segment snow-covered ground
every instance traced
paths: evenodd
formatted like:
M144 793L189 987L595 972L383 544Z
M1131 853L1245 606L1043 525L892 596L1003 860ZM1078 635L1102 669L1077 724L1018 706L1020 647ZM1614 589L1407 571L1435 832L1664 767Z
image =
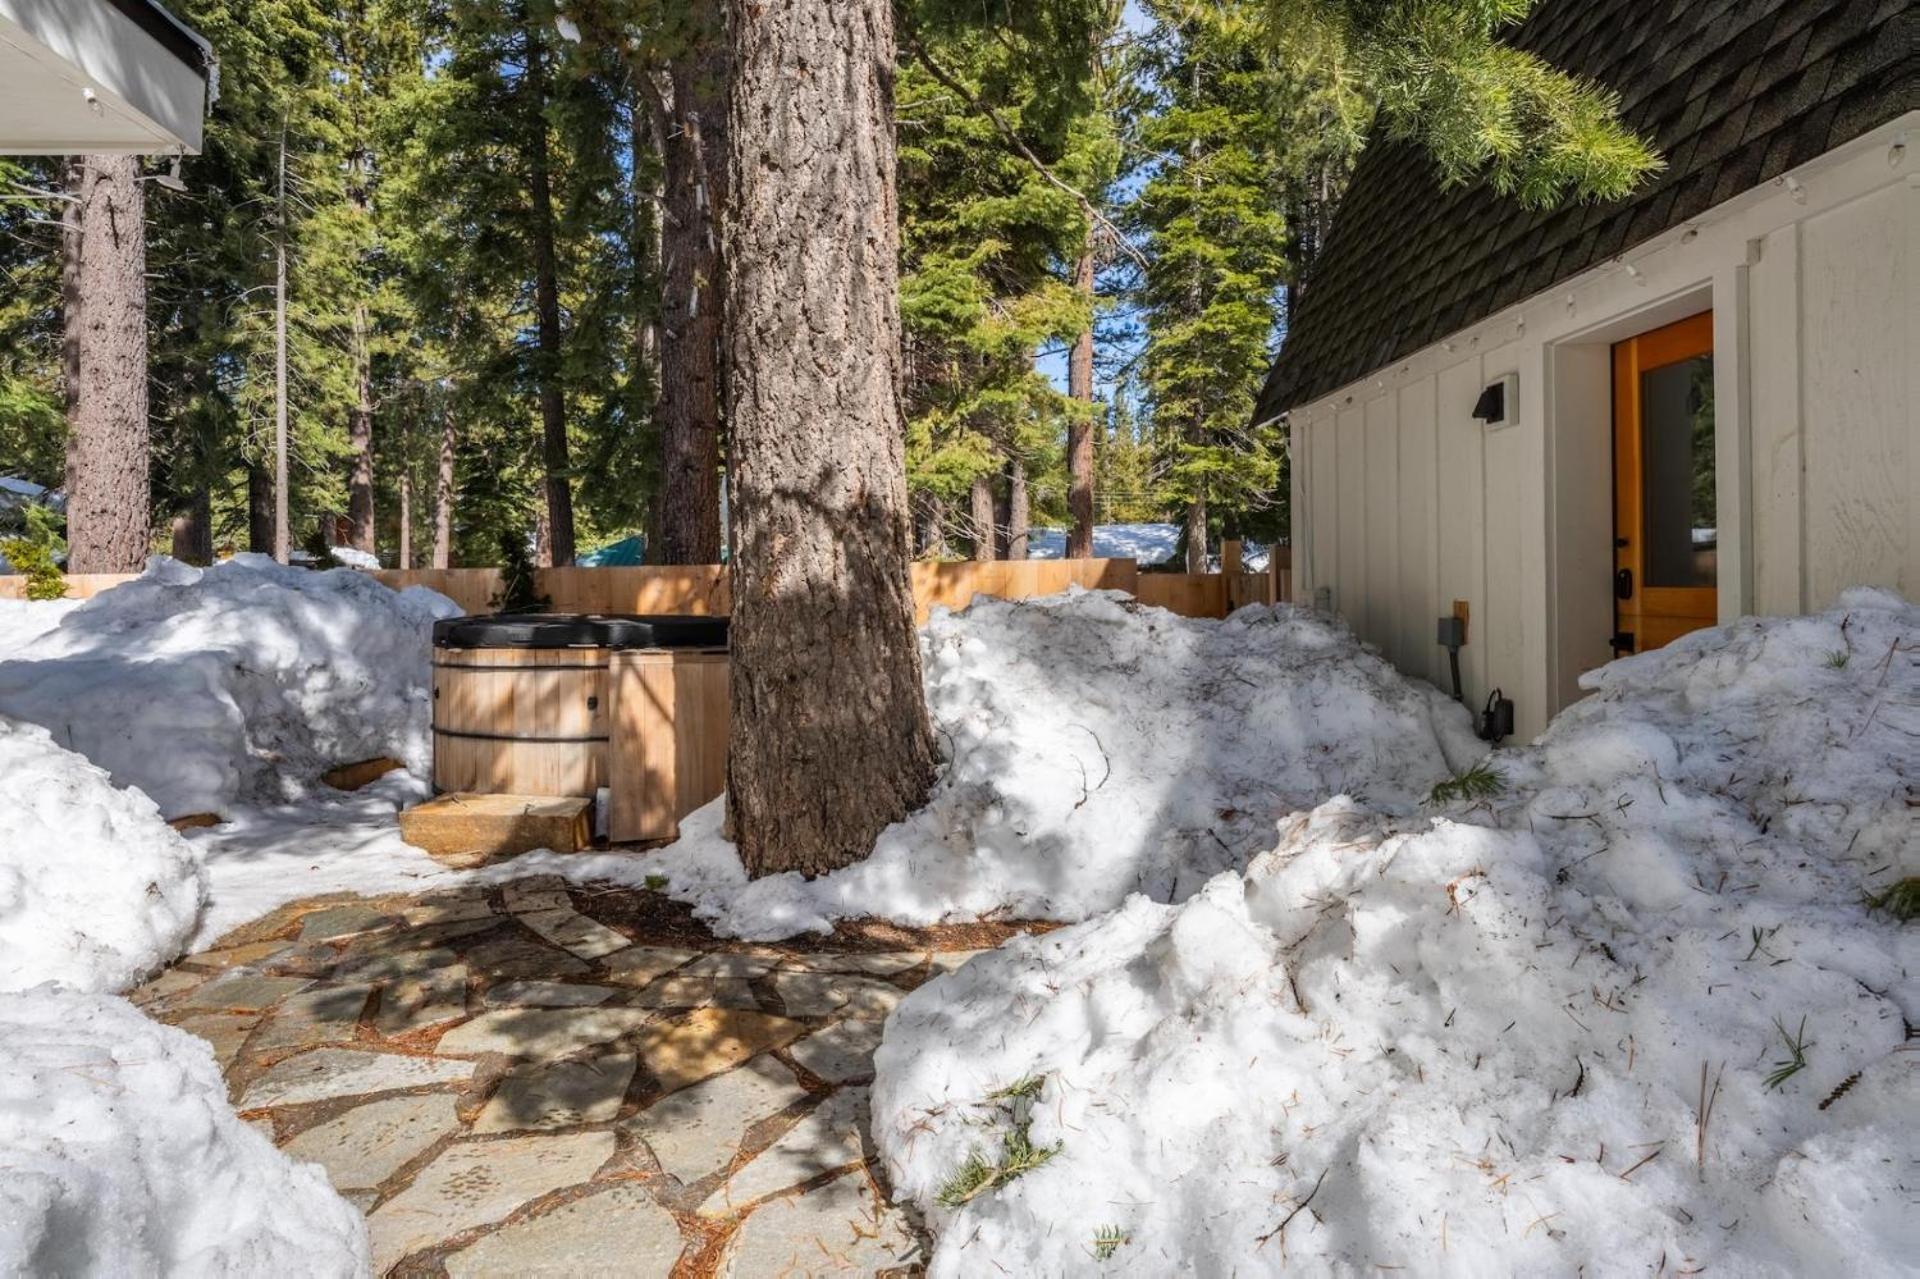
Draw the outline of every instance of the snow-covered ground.
M932 1273L1265 1273L1290 1264L1316 1273L1911 1274L1920 1250L1920 1084L1907 1027L1920 1019L1920 938L1866 901L1920 866L1914 807L1920 796L1920 611L1884 593L1855 591L1829 614L1704 631L1590 676L1594 695L1559 717L1538 744L1497 758L1498 780L1412 816L1344 796L1282 821L1273 849L1176 906L1136 897L1115 913L986 955L911 994L891 1018L877 1060L873 1131L898 1193L918 1204L939 1236Z
M831 928L834 919L868 915L914 925L998 916L1076 921L1113 908L1136 891L1161 901L1180 900L1224 869L1237 869L1269 843L1275 819L1341 791L1362 793L1383 812L1411 812L1434 784L1480 753L1463 710L1426 684L1409 680L1360 645L1342 623L1289 606L1244 609L1225 621L1187 619L1140 605L1121 593L1078 591L1019 603L984 599L962 614L937 613L922 634L928 700L947 765L927 806L881 834L872 857L847 869L809 881L791 873L750 882L731 846L721 839L719 804L685 822L680 843L647 857L549 858L531 864L577 877L665 878L669 894L695 903L698 914L722 934L764 940Z
M50 981L81 992L127 989L178 955L196 923L206 892L198 854L162 821L152 801L140 791L117 789L104 772L83 757L54 744L44 729L0 719L0 992L16 992Z
M424 776L430 763L428 659L431 621L458 612L450 600L420 588L396 593L359 572L288 569L263 556L242 555L203 570L157 557L143 576L66 610L56 626L29 639L0 664L0 715L41 724L60 742L108 770L119 784L140 787L169 819L202 812L225 815L237 805L297 800L311 793L320 773L332 765L388 755Z
M1093 557L1098 558L1132 558L1141 565L1157 565L1170 560L1179 541L1181 526L1171 523L1118 523L1095 525L1093 535ZM1034 559L1059 559L1065 556L1067 530L1060 528L1034 528L1029 532L1028 555Z
M206 1042L184 1031L154 1023L123 999L48 986L0 1000L0 1274L28 1276L349 1276L369 1273L366 1231L361 1215L333 1191L323 1168L290 1160L231 1111L222 1075Z
M64 617L84 602L79 600L35 601L0 599L0 662L8 659L57 626Z

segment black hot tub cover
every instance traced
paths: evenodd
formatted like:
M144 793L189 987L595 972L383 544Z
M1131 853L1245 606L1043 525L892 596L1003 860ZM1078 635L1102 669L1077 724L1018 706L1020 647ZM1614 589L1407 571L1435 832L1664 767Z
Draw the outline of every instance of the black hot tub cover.
M500 614L446 619L433 624L433 646L444 649L512 648L543 649L582 648L633 649L724 649L728 643L728 618L684 615L607 616L593 615Z

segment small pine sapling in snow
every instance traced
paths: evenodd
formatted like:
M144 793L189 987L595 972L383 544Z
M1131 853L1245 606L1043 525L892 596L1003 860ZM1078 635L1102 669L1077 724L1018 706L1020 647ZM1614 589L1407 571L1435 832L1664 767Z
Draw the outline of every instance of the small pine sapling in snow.
M1506 785L1505 775L1487 761L1482 760L1461 773L1435 784L1430 793L1429 802L1435 805L1443 805L1462 800L1476 800L1490 798L1503 792Z
M1098 1228L1094 1235L1092 1249L1094 1257L1097 1261L1104 1262L1111 1259L1118 1249L1130 1241L1130 1236L1121 1226L1109 1224Z
M938 1198L943 1207L958 1208L985 1193L1045 1164L1058 1154L1062 1146L1036 1146L1031 1139L1030 1105L1044 1085L1044 1075L1026 1076L988 1095L988 1101L1000 1103L1008 1112L1010 1126L1003 1139L998 1163L990 1161L976 1148L942 1186Z
M1805 1027L1806 1019L1803 1015L1796 1031L1791 1034L1785 1030L1784 1023L1776 1016L1775 1025L1785 1045L1788 1056L1774 1063L1774 1069L1765 1077L1766 1088L1777 1089L1788 1080L1805 1069L1808 1065L1807 1052L1814 1045L1805 1040Z
M1833 650L1826 654L1824 663L1827 668L1836 670L1843 669L1849 664L1851 654L1845 650Z
M1902 923L1910 922L1920 915L1920 876L1909 876L1897 882L1877 895L1868 894L1865 901L1869 909L1883 911Z

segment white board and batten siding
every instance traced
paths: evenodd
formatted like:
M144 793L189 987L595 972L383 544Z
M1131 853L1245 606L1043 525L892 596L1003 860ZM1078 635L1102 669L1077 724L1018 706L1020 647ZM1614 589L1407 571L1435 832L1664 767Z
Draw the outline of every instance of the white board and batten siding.
M1580 673L1607 660L1612 617L1611 343L1708 308L1714 309L1721 618L1824 610L1850 584L1882 585L1920 599L1920 147L1920 112L1911 113L1794 171L1795 183L1771 182L1627 252L1623 263L1607 262L1290 414L1296 599L1325 602L1402 670L1448 685L1446 652L1435 643L1435 620L1465 600L1471 621L1461 664L1468 702L1477 706L1495 686L1516 700L1520 735L1532 736L1577 693ZM1509 373L1519 375L1518 423L1492 430L1471 416L1482 387Z

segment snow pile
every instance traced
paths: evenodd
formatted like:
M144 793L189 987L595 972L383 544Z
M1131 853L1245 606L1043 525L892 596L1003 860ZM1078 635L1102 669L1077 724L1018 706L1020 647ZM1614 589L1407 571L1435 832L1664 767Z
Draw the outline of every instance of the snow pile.
M83 601L73 599L42 601L0 599L0 661L20 655L35 641L55 628L67 614L80 606Z
M1499 774L1418 820L1385 816L1344 797L1282 822L1277 847L1176 907L1136 897L1111 916L1004 947L909 995L890 1020L877 1060L873 1129L898 1193L925 1209L940 1238L932 1273L1262 1273L1290 1265L1339 1273L1817 1273L1910 1274L1920 1235L1913 1208L1920 1097L1905 1026L1920 1019L1920 938L1865 899L1920 868L1913 819L1920 717L1920 611L1880 592L1852 592L1832 614L1707 631L1598 673L1595 696L1562 716L1535 747L1496 759Z
M206 896L198 853L162 821L152 801L138 791L116 789L106 774L82 757L56 746L44 729L0 720L0 991L17 991L51 980L81 991L111 991L125 988L178 955Z
M148 1020L122 999L47 990L0 998L0 1218L0 1273L52 1275L355 1275L370 1270L364 1223L354 1209L335 1194L319 1166L292 1162L233 1114L210 1049L201 1039Z
M335 563L346 567L373 571L382 568L378 557L372 553L352 546L331 546L328 553Z
M960 615L938 611L923 633L927 697L947 765L926 807L882 833L869 859L811 882L791 873L749 882L732 847L721 839L718 806L685 822L681 842L621 872L606 859L571 864L571 875L660 876L721 933L761 940L830 929L836 917L875 916L913 925L1003 915L1076 921L1112 908L1137 891L1158 900L1180 900L1222 869L1237 869L1270 841L1274 820L1337 792L1361 793L1384 812L1410 812L1433 785L1477 752L1464 712L1429 686L1400 676L1335 620L1287 606L1246 608L1225 621L1184 619L1114 592L1076 592L1016 602L981 599ZM555 868L522 858L515 871Z
M156 556L143 577L107 591L68 612L54 629L31 640L23 659L0 662L0 713L45 725L61 743L107 769L118 784L138 786L170 817L227 810L232 804L299 798L328 766L388 754L424 776L430 762L430 624L460 611L450 600L419 587L398 593L355 571L315 572L281 566L264 556L242 555L203 570Z

